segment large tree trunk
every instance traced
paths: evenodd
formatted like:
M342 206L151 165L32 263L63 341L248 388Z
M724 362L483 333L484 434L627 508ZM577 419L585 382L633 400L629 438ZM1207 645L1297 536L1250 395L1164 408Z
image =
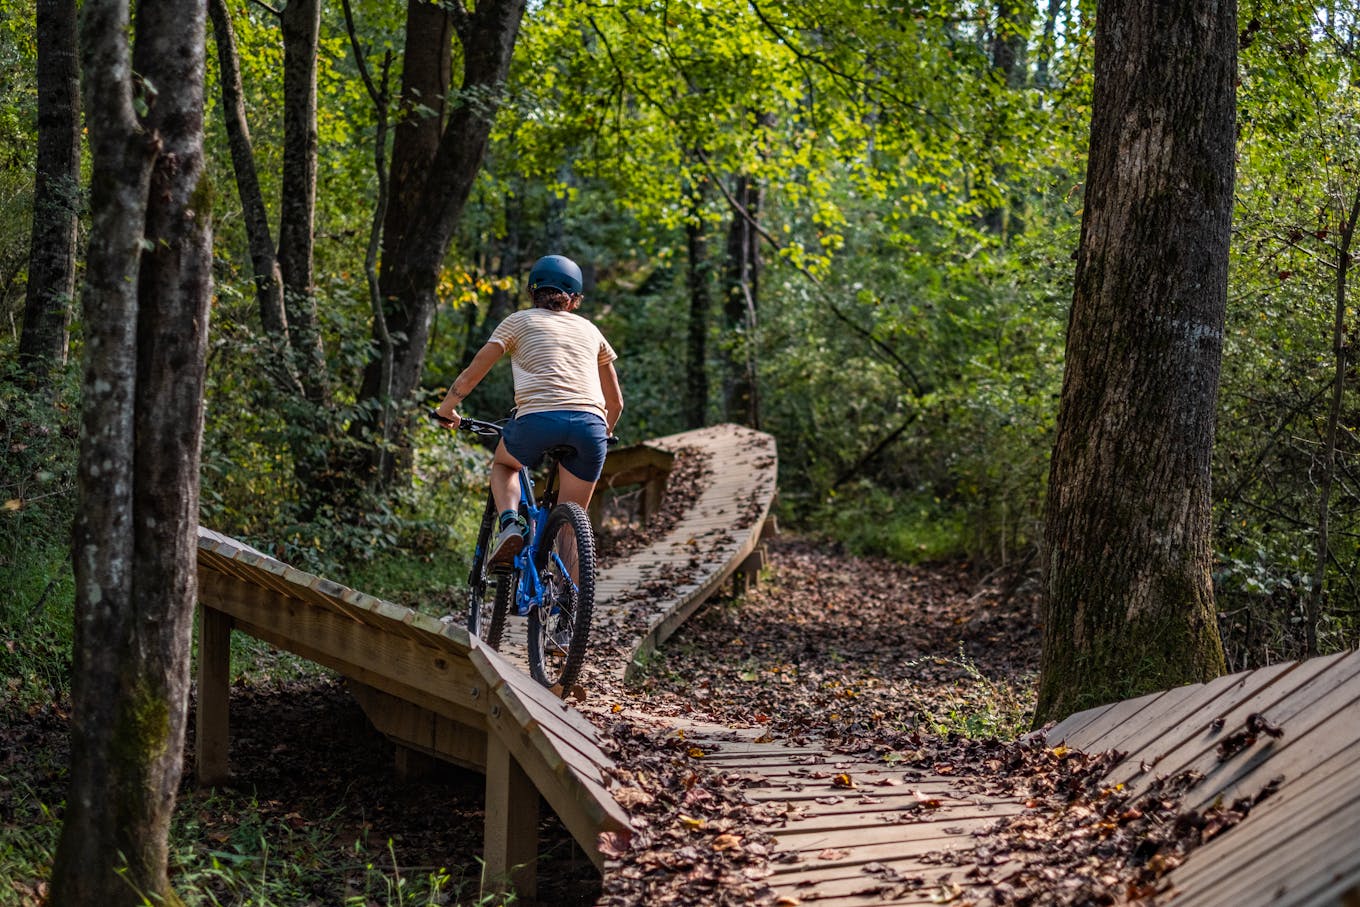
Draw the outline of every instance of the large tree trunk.
M429 123L406 121L394 133L393 166L381 277L389 330L397 340L390 394L395 401L407 401L418 386L428 344L430 325L437 301L435 291L444 258L481 164L525 7L525 0L483 0L471 12L460 3L444 4L462 47L463 73L458 99L449 112L432 154L429 145ZM424 21L433 12L418 0L411 0L408 9L406 67L416 73L437 73L445 46L435 47L436 23ZM377 400L382 392L382 365L374 359L366 370L360 400ZM426 106L443 94L422 90L418 100ZM415 100L408 90L412 74L402 82L405 103ZM369 468L380 462L375 448ZM359 428L373 438L371 426Z
M24 320L18 353L20 363L36 383L42 383L51 368L65 363L71 304L75 288L77 231L80 202L80 113L75 0L36 0L38 119L36 174Z
M1043 650L1036 725L1085 707L1217 676L1224 668L1212 592L1210 465L1223 333L1234 170L1235 4L1229 0L1194 0L1176 5L1150 0L1108 0L1097 7L1094 105L1083 224L1068 337L1066 366L1047 506Z
M82 32L92 170L92 230L83 300L86 340L78 514L73 537L76 620L70 791L53 874L52 905L178 903L167 876L167 836L180 776L187 702L191 620L196 591L195 565L203 380L211 267L211 197L202 158L205 9L167 0L139 0L135 59L128 52L128 0L84 0ZM133 74L158 89L141 124L133 109Z

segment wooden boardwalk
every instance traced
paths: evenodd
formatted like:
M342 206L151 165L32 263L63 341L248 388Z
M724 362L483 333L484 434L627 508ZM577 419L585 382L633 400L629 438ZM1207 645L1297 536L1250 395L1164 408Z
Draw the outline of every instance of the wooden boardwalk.
M371 719L408 756L436 756L487 774L486 859L490 872L509 875L521 896L533 896L534 819L540 793L599 867L612 871L597 842L598 833L629 828L628 817L610 795L610 766L593 725L568 705L545 693L516 668L516 648L491 653L455 624L450 625L293 569L251 548L203 530L199 555L203 611L199 684L198 766L206 781L227 774L227 641L232 630L244 631L343 673ZM1155 903L1204 907L1272 905L1360 905L1360 654L1352 653L1244 673L1083 712L1049 730L1047 744L1125 753L1107 780L1138 790L1152 779L1191 770L1203 776L1188 805L1199 809L1277 787L1241 824L1212 840L1166 877L1172 885ZM703 753L705 767L744 778L754 808L774 821L771 883L784 904L865 905L955 903L970 868L940 855L966 856L997 819L1025 811L1017 799L972 795L963 779L914 766L865 763L809 747L757 741L751 732L676 722ZM597 624L607 642L592 646L591 668L623 676L726 582L752 580L759 574L778 466L772 437L733 426L719 426L651 441L628 474L654 478L666 454L691 451L711 463L697 501L680 523L645 549L603 570L597 580ZM1224 758L1219 745L1247 727L1258 715L1283 735L1261 734ZM650 510L659 504L655 484L645 494Z
M672 454L683 452L705 459L710 465L697 499L681 523L643 549L601 570L596 579L596 602L588 669L625 676L632 672L638 661L674 632L702 603L729 582L753 582L765 560L764 540L777 485L777 453L772 436L736 425L720 425L647 441L646 447ZM507 625L505 651L512 660L525 665L525 621L512 618Z
M1236 674L1079 713L1048 731L1045 741L1093 752L1116 750L1125 754L1108 778L1137 792L1153 780L1192 771L1203 779L1188 791L1186 806L1195 809L1257 796L1271 786L1276 790L1254 807L1243 822L1196 850L1166 877L1172 886L1157 902L1198 907L1255 907L1259 905L1360 905L1360 653L1355 651Z
M484 772L488 780L484 858L488 879L506 879L523 899L533 898L538 800L540 793L597 866L603 868L599 834L628 830L628 816L609 793L611 761L601 749L595 727L578 712L537 685L508 658L483 646L456 622L447 623L298 570L236 540L200 528L198 549L200 620L196 761L200 782L212 784L229 778L229 653L231 632L244 632L340 672L374 725L397 744L399 766L432 756ZM590 656L622 673L638 651L655 644L727 580L759 569L763 531L774 496L777 461L771 436L733 426L720 426L654 441L656 452L694 450L713 463L696 504L673 532L601 574L597 581L597 615L623 642ZM629 470L651 483L647 495L653 510L657 504L656 456L644 455ZM656 582L665 581L679 592L658 598Z

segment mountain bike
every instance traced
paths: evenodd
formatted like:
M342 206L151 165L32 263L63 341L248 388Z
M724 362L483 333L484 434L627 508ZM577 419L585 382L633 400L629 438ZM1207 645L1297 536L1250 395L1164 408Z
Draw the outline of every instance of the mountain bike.
M585 659L590 636L596 566L595 537L586 511L578 503L557 501L558 463L572 448L554 447L545 452L546 475L541 494L537 498L529 468L521 466L519 511L530 529L526 543L511 565L489 567L487 563L499 516L495 501L488 492L468 578L467 629L493 649L500 649L512 602L517 616L528 617L528 659L531 676L542 685L565 693L576 682ZM458 429L489 439L500 440L502 425L462 417ZM449 422L432 410L429 416L444 425Z

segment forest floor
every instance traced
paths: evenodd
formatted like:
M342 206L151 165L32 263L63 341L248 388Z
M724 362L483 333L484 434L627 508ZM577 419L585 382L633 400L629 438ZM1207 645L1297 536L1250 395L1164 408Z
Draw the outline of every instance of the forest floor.
M620 868L602 882L549 809L544 811L538 876L540 902L553 905L781 904L765 884L771 842L736 788L706 770L665 722L682 719L764 729L772 740L816 740L843 752L904 754L938 771L942 764L1032 798L1039 815L1010 837L979 845L982 854L1008 853L1022 836L1034 867L1021 879L992 880L983 871L972 882L1004 903L1112 903L1114 892L1136 895L1153 882L1148 859L1160 853L1163 871L1178 861L1175 841L1147 842L1152 825L1182 828L1171 795L1145 816L1098 787L1104 757L1057 753L1018 738L1028 721L1039 646L1031 585L978 579L965 563L912 567L850 556L833 547L787 536L774 541L766 580L739 600L713 600L655 654L637 680L624 684L600 669L586 674L584 712L599 725L643 826L630 845L616 841ZM342 905L410 903L395 886L421 879L422 904L478 904L482 777L444 765L436 775L404 781L394 777L392 747L367 721L338 678L323 677L233 686L231 759L236 783L218 792L199 791L186 779L178 808L176 842L201 857L182 861L176 887L200 891L199 903L255 903L234 875L210 868L234 860L258 862L264 849L273 904ZM63 794L67 715L62 705L6 710L0 729L0 823L24 822L37 802L57 808ZM0 873L0 904L39 904L42 883ZM186 753L185 779L193 778L192 743ZM962 888L950 898L970 902Z

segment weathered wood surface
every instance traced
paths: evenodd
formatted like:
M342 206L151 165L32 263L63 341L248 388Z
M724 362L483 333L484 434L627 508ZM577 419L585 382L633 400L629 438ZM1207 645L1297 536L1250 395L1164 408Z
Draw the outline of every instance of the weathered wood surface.
M1172 885L1157 902L1206 907L1272 905L1353 905L1360 899L1360 651L1262 668L1074 715L1045 734L1047 743L1070 745L1090 752L1115 750L1125 754L1107 777L1136 791L1154 779L1193 773L1202 779L1186 793L1186 807L1197 809L1257 796L1273 784L1277 789L1253 808L1244 821L1197 850L1166 878ZM1221 749L1220 744L1245 730L1249 716L1262 716L1281 736L1259 733L1241 749Z

